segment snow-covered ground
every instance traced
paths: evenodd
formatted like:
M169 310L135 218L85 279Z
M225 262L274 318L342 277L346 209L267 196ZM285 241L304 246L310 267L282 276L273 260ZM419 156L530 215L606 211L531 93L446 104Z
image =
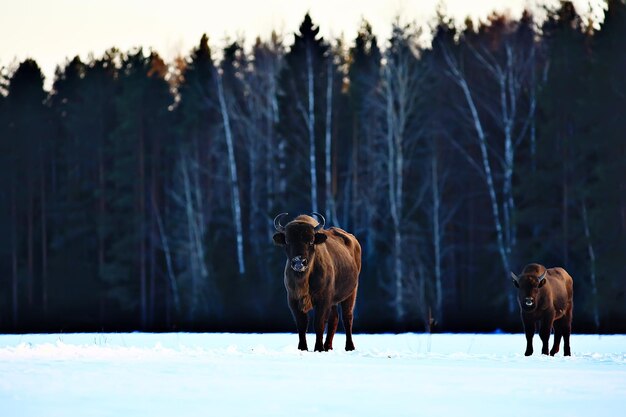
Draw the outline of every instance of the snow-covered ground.
M109 334L0 335L0 417L41 416L320 416L532 416L626 416L626 336L572 335L572 358L539 356L540 340L535 336L535 356L523 357L524 335L507 335L445 334L355 335L356 352L343 352L344 334L335 337L335 351L323 353L297 351L297 336L293 334L200 334L178 333L162 334ZM309 333L309 346L313 346L313 335Z

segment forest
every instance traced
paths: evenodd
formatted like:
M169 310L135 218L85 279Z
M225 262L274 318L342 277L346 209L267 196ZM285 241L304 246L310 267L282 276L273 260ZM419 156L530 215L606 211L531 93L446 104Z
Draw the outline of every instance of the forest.
M575 283L574 333L626 333L626 4L621 0L608 0L604 20L597 25L582 18L570 2L562 2L539 23L529 11L519 19L493 13L486 22L457 24L442 12L429 28L395 22L389 39L378 39L365 19L353 39L324 39L308 13L296 33L253 42L230 41L214 52L206 35L188 55L166 63L155 50L110 48L104 55L70 59L58 67L49 92L37 62L30 58L0 70L0 327L1 333L93 331L295 331L283 286L284 251L272 244L276 214L324 213L328 226L338 226L356 235L364 251L354 326L355 332L444 331L521 331L516 294L509 275L531 262L567 268ZM432 40L423 44L424 31L431 31Z

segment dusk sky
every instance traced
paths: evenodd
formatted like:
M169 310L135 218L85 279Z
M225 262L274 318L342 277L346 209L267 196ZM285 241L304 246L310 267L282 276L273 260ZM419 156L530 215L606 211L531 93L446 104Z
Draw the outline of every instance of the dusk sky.
M258 36L268 38L272 30L288 35L296 31L306 11L310 12L314 22L320 25L322 36L334 38L342 36L349 40L353 39L363 17L371 23L376 34L383 38L388 37L393 19L399 15L402 22L424 24L433 18L439 0L299 0L241 0L219 1L180 0L175 2L160 0L110 0L105 2L94 0L1 0L0 29L0 67L13 67L15 63L29 57L37 60L47 78L46 86L50 86L55 67L76 55L86 58L91 51L97 56L113 45L124 51L136 46L156 49L167 61L178 55L185 55L198 43L202 33L207 33L214 50L219 49L225 39L244 37L248 43ZM493 9L519 16L524 7L538 2L529 0L446 0L446 7L449 14L462 22L467 15L477 19L486 17ZM590 8L587 1L574 1L580 11ZM598 5L596 14L602 10Z

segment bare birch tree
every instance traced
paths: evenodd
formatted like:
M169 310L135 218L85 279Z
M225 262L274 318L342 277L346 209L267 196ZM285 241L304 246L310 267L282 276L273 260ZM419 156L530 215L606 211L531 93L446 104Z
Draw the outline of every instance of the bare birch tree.
M334 66L333 59L333 52L331 48L327 57L326 76L326 107L325 130L325 178L326 200L326 213L329 219L329 224L337 224L337 219L332 180L332 125L333 103Z
M436 316L441 317L442 313L443 296L442 275L442 249L443 231L441 215L441 211L442 203L441 198L441 186L439 173L438 160L436 153L434 153L431 159L431 184L432 206L432 241L434 257L433 261L434 265L435 295L435 306Z
M231 112L233 125L244 142L244 151L247 157L250 186L243 190L248 192L248 225L252 255L257 263L258 271L269 278L264 250L268 247L260 237L266 235L269 242L274 231L271 220L274 208L274 195L277 189L275 163L277 159L277 142L275 128L278 118L277 88L276 79L280 70L282 50L277 35L273 34L271 41L263 42L258 38L253 48L252 61L248 64L241 65L237 79L241 82L242 97L238 100L239 106L232 106Z
M480 151L479 160L475 160L462 146L455 142L455 146L463 153L473 167L477 169L487 186L497 241L498 250L504 271L511 271L511 256L516 245L515 206L512 183L515 165L515 152L527 136L534 117L535 105L534 94L529 102L524 92L533 70L528 64L533 62L534 47L524 48L513 45L513 36L507 32L501 41L500 48L494 51L483 45L474 47L469 41L463 41L475 63L489 75L489 79L494 87L492 95L484 99L479 99L478 86L474 86L468 78L459 59L453 55L447 46L441 45L448 75L461 90L464 102L457 105L459 109L471 121L474 136ZM495 146L489 142L485 127L488 122L494 123L502 134L500 143ZM513 312L515 305L513 293L509 292L509 310ZM503 178L498 193L496 178Z
M273 215L274 205L274 197L278 189L276 174L274 163L278 160L277 153L278 146L275 129L279 113L277 96L278 92L277 81L282 65L282 57L283 53L282 40L273 32L270 43L263 48L261 54L258 49L254 59L255 73L262 76L261 84L258 89L251 89L251 91L263 91L263 103L265 126L264 155L266 186L266 212L267 220ZM272 222L266 221L266 234L269 240L274 232Z
M312 47L307 37L306 48L306 63L307 85L307 102L308 106L307 111L307 126L309 141L309 154L311 191L311 204L313 213L318 211L317 186L316 148L315 137L315 100L314 81L313 68Z
M243 235L241 213L241 207L239 187L237 172L237 167L235 159L233 136L230 121L229 110L226 101L222 80L222 74L218 73L216 77L218 89L218 94L220 110L222 116L224 132L227 145L230 179L230 187L234 227L235 227L238 265L238 270L240 275L245 274L245 266L243 250Z
M598 307L598 290L597 285L596 262L596 257L594 247L591 236L587 207L587 203L583 200L581 203L581 211L585 238L589 259L589 270L591 285L594 324L597 330L599 329L600 323Z
M181 312L184 298L185 310L187 320L192 321L196 319L202 309L208 308L202 304L208 298L211 285L209 274L205 259L205 250L204 243L208 221L197 203L202 200L202 189L194 173L199 167L195 166L187 151L181 149L177 162L173 186L168 193L181 217L175 216L177 223L173 228L173 239L168 239L165 231L161 229L161 238L167 261L167 254L171 245L177 258L177 262L180 266L180 272L174 278L174 271L168 265L168 274L170 281L170 285L175 304L179 291L179 279L186 289L180 298ZM170 246L169 240L173 241ZM160 214L157 219L160 220Z
M406 282L405 258L410 256L405 252L404 233L407 229L405 207L406 198L404 181L407 170L407 152L420 137L420 131L411 125L417 118L420 84L423 80L423 74L418 64L417 52L415 40L417 34L406 28L395 25L390 46L385 55L382 78L381 91L385 109L384 138L386 145L386 154L383 159L386 168L387 190L392 229L393 304L397 321L402 322L406 312L405 286Z
M154 197L152 194L152 205L156 218L158 229L159 237L164 255L166 264L166 271L168 280L169 288L173 298L176 315L179 316L181 312L181 306L177 280L175 275L172 257L172 253L167 232L163 223L158 206Z

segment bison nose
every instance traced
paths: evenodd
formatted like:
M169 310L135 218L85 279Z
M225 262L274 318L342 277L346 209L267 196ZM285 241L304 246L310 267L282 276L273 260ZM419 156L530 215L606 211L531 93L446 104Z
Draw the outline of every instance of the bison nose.
M525 300L525 305L529 307L533 306L534 302L533 298L531 297L526 297Z
M307 259L300 256L297 256L291 259L291 267L294 271L300 272L304 271L307 267L308 262Z

